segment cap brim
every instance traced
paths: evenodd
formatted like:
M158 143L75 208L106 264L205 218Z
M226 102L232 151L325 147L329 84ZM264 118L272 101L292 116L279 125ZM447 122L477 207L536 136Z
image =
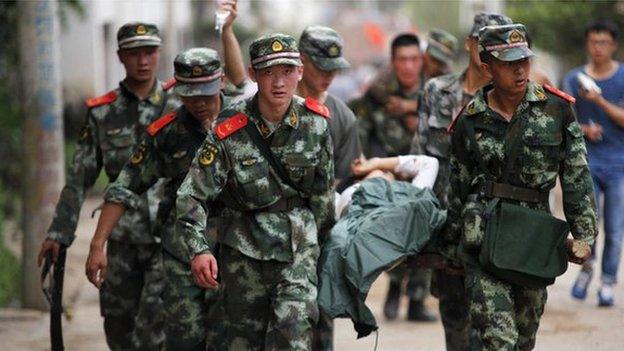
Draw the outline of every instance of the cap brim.
M310 59L314 62L315 66L321 70L326 71L340 70L347 69L351 67L350 63L343 57L337 57L333 58L314 56L309 55Z
M253 66L254 69L260 69L278 65L285 65L302 66L302 63L300 59L286 58L278 58L274 59L259 63Z
M119 49L129 49L139 47L158 46L162 46L162 42L157 40L136 40L119 46Z
M447 65L452 65L453 61L453 57L450 56L438 48L434 46L431 46L427 48L427 52L430 56L439 61Z
M521 60L527 58L535 56L535 54L528 47L524 46L516 47L503 50L491 51L492 56L493 56L499 60L508 62L513 61Z
M221 89L221 79L217 79L210 82L204 83L192 83L194 84L187 83L177 82L174 88L174 91L177 95L185 97L200 96L212 96L220 93Z

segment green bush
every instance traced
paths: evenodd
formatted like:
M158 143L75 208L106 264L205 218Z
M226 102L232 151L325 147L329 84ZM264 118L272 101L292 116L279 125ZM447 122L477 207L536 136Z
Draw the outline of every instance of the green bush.
M20 287L21 267L17 259L4 245L3 229L4 219L3 211L0 211L0 307L4 307L11 301L19 297ZM8 193L5 190L0 183L0 207L4 207Z

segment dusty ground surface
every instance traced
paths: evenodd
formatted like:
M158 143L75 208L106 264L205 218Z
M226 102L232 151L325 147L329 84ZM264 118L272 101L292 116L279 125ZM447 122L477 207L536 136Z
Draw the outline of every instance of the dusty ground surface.
M616 288L617 306L609 309L597 308L597 279L592 283L587 301L579 302L570 299L569 292L578 271L578 266L571 266L567 273L558 279L554 286L549 288L549 299L537 338L536 350L590 350L595 351L622 350L624 343L624 289L621 284ZM97 290L84 277L84 263L88 249L89 240L96 222L88 217L91 212L98 204L98 199L89 199L83 209L77 239L69 252L66 277L65 294L72 318L64 321L64 336L67 350L81 350L98 351L107 349L102 329L102 321L99 310ZM405 322L406 300L402 306L403 313L397 321L384 321L381 310L387 287L387 280L383 277L374 284L367 302L373 309L380 325L378 344L378 351L418 350L445 350L441 323L419 324ZM10 309L0 309L0 350L49 350L48 326L49 319L44 312ZM374 350L375 334L357 341L350 320L336 320L335 350L347 351ZM437 300L429 299L427 304L437 312ZM620 269L620 282L624 276Z

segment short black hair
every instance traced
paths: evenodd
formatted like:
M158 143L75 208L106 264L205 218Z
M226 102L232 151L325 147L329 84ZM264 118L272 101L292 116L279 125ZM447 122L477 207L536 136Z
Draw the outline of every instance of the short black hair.
M480 51L479 54L480 61L484 63L489 64L494 60L497 59L488 51Z
M613 21L609 20L602 19L594 22L587 26L585 30L585 40L590 33L601 32L608 32L611 36L614 41L617 41L619 37L619 29L617 25Z
M400 47L410 46L414 45L420 47L420 40L415 34L411 33L403 33L398 35L392 40L391 45L391 57L394 57L396 49Z

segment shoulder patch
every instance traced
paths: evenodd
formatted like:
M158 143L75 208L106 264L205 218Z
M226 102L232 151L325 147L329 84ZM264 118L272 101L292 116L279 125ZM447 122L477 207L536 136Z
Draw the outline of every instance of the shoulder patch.
M326 118L330 118L330 112L328 108L323 104L316 100L308 96L305 100L305 106L310 110Z
M115 101L117 97L117 93L113 90L109 92L108 93L98 97L87 99L85 102L88 108L91 108L104 105L109 104Z
M220 123L213 130L221 141L235 132L246 126L248 122L248 117L244 113L240 112Z
M571 103L575 103L576 99L572 96L558 89L547 84L544 84L543 86L545 90L567 101Z
M459 118L462 114L468 104L465 104L455 116L447 128L447 132L449 133L453 133L454 129L455 126Z
M161 117L150 124L147 128L147 132L150 136L154 136L163 128L170 123L175 120L177 116L177 113L178 112L174 111Z
M163 82L161 86L164 91L167 91L176 85L176 79L172 77L173 78L168 79L167 81Z

